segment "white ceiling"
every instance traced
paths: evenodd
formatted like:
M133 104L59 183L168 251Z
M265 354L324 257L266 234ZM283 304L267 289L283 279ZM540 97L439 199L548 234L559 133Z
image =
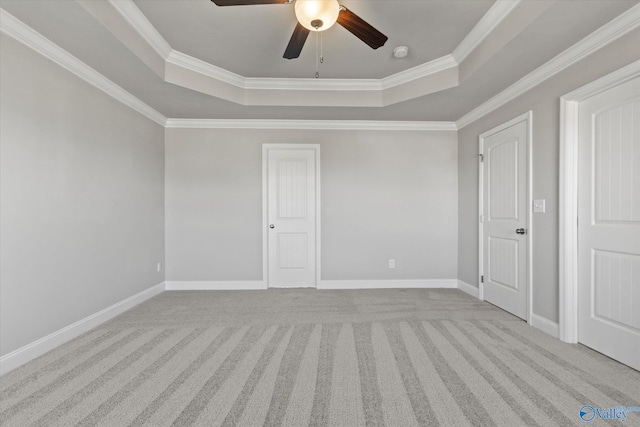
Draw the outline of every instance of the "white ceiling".
M295 25L293 5L274 5L218 7L209 0L114 0L97 2L93 0L0 0L0 7L69 52L167 117L215 119L296 119L454 121L523 77L638 3L634 0L531 0L498 2L491 0L341 0L343 4L389 37L385 46L374 51L338 25L323 34L325 62L320 66L321 80L312 79L316 67L314 34L310 35L299 59L283 60L282 55ZM403 59L392 58L392 49L400 45L408 46L411 54ZM463 51L464 59L452 54Z

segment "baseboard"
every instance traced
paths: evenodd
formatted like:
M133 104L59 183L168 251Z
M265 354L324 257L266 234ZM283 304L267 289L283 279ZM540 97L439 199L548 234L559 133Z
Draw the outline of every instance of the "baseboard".
M100 311L35 341L1 357L0 360L0 375L3 375L71 340L145 301L165 291L165 283L161 283L150 288L114 304Z
M479 299L479 288L476 287L465 282L461 280L457 280L457 288L462 291L474 297Z
M264 281L260 280L256 280L254 281L169 281L165 282L167 291L190 290L262 290L267 288Z
M425 279L421 280L321 280L316 289L378 289L401 288L457 288L457 281L454 279Z
M551 321L538 315L532 313L530 319L530 326L534 327L556 338L559 338L559 324Z

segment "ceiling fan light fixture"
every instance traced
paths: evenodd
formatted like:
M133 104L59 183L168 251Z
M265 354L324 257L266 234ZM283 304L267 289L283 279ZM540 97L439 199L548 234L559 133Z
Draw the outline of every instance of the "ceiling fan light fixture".
M300 24L305 28L311 31L325 31L335 24L338 18L340 7L337 0L296 0L294 7L296 16Z

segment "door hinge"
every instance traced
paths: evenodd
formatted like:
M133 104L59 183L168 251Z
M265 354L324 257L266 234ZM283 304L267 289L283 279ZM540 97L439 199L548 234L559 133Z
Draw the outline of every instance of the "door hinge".
M481 275L480 280L481 283L484 283L484 277L485 276Z
M485 215L481 214L479 220L480 218L480 223L484 223L484 216Z
M482 153L481 153L479 154L478 154L480 162L483 162L484 161L484 157Z

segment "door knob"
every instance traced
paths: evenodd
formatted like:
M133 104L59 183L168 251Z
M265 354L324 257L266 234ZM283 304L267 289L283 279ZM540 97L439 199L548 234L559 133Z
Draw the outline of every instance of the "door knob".
M526 230L524 228L520 228L515 230L516 234L522 235L526 234Z
M270 228L272 229L276 227L275 226L274 224L270 224L269 227Z

